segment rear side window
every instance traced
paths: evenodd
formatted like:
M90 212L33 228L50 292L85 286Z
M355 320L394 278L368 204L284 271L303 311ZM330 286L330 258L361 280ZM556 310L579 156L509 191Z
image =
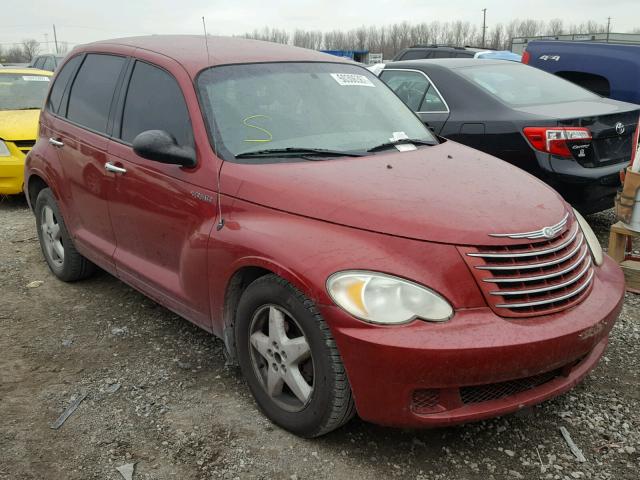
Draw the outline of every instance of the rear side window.
M33 64L33 67L39 69L41 69L44 63L44 57L37 57Z
M401 60L425 59L431 57L431 52L430 52L426 50L409 50L402 56Z
M45 59L42 69L50 71L53 71L55 67L53 59L53 57L49 56L47 57L45 57Z
M450 51L446 51L442 50L444 51L436 51L431 58L452 58L455 56L455 52Z
M121 138L124 142L132 143L134 138L140 133L149 130L163 130L173 135L179 145L190 146L194 144L192 131L187 108L182 92L176 80L166 71L143 62L138 61L135 65L128 88L123 112L121 134Z
M420 112L442 112L447 111L446 105L436 90L426 76L419 72L412 71L386 70L379 76L413 111Z
M65 88L76 69L82 57L80 56L76 56L69 60L58 73L55 78L51 91L47 105L47 108L54 113L64 115L64 111L60 107Z
M70 91L67 114L67 118L71 121L89 129L102 133L106 132L110 108L119 76L125 61L124 57L100 54L88 54L81 66Z

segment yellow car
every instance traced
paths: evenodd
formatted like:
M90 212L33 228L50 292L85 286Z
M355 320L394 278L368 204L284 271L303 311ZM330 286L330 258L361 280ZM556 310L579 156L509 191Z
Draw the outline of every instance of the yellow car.
M0 195L18 194L22 193L24 164L25 157L34 144L37 137L39 115L46 97L52 72L35 69L22 69L0 68Z

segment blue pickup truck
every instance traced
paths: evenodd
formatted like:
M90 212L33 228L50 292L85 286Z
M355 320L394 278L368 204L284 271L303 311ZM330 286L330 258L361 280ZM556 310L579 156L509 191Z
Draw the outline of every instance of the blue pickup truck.
M596 93L613 99L640 104L640 45L630 45L588 42L545 41L531 41L527 46L522 58L522 62L562 77Z

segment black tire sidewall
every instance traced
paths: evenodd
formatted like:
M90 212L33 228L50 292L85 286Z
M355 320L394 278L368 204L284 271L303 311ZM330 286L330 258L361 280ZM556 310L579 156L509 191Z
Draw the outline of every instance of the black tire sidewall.
M312 436L322 428L331 412L335 385L335 379L330 360L330 351L325 342L325 338L318 326L315 313L308 308L298 296L293 288L274 279L270 281L259 280L248 286L241 298L236 315L236 346L241 370L258 405L268 418L278 425L301 436ZM280 306L293 316L302 330L310 346L314 364L314 386L311 400L303 410L296 412L288 412L277 405L267 394L252 365L249 342L249 330L254 313L261 307L269 304Z

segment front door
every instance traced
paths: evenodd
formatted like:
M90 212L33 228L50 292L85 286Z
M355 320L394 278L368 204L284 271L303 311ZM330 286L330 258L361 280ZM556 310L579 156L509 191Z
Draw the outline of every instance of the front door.
M133 67L125 96L122 101L122 120L114 125L113 139L108 148L110 164L116 168L111 174L114 186L110 204L111 215L117 246L114 256L118 276L188 319L206 328L211 329L207 264L207 245L216 217L215 175L201 161L193 168L184 168L177 165L165 164L141 158L133 151L132 144L137 134L149 130L163 130L173 135L179 145L195 147L189 112L182 92L175 78L165 69L137 60Z

